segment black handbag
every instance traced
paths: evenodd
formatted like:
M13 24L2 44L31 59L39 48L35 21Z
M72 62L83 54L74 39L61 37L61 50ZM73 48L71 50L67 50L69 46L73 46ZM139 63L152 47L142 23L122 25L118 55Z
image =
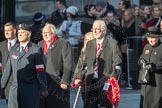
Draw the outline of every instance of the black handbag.
M149 75L150 71L149 70L145 68L141 68L139 72L138 83L144 84L148 84L150 81L150 73Z

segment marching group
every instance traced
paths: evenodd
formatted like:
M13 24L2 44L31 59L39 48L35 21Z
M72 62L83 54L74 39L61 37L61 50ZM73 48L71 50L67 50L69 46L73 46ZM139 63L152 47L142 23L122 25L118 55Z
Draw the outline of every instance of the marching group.
M56 4L57 10L52 13L51 17L47 20L45 20L45 15L39 12L34 15L33 20L34 24L30 27L28 24L22 23L16 27L14 23L8 21L4 26L4 35L7 40L0 42L0 60L1 82L1 98L6 100L6 102L9 108L51 108L55 107L62 108L70 108L70 86L72 82L76 87L81 86L82 96L84 108L98 108L102 107L109 108L113 107L111 100L107 99L107 95L104 91L108 89L106 80L113 77L116 78L124 72L127 72L125 65L126 59L124 59L126 54L124 45L125 43L125 38L132 36L143 36L147 38L140 42L143 43L143 50L138 60L140 68L138 81L141 85L141 99L139 107L142 108L158 108L162 107L162 54L161 50L162 45L160 40L162 27L160 5L144 6L131 5L129 0L120 0L118 7L118 11L115 10L113 6L109 4L108 0L100 0L93 4L88 4L84 6L85 15L80 18L78 16L78 8L75 6L66 6L65 0L56 0ZM74 59L73 46L79 46L79 42L84 37L84 41L78 60L75 67ZM129 39L128 42L130 49L132 46L133 40ZM147 76L142 74L147 72Z

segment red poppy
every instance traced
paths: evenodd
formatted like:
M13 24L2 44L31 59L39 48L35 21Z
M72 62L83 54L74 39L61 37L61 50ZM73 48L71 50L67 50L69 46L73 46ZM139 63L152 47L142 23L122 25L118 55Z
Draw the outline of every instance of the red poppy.
M29 48L27 46L25 49L25 53L28 53L29 52Z

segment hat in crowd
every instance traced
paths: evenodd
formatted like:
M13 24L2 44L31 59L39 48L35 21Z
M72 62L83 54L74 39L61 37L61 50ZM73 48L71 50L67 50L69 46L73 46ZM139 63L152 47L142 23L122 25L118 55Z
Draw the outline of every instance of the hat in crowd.
M106 2L105 4L104 0L100 0L96 2L96 6L106 7L104 6L106 6Z
M33 21L37 22L41 21L45 18L45 14L44 16L41 12L39 12L35 14L33 18Z
M31 31L31 27L28 25L24 23L20 24L19 24L17 29L20 30L24 30Z
M149 27L145 35L147 37L160 37L161 35L160 29L158 27L152 26L150 27Z
M71 15L76 15L78 11L78 8L74 6L71 6L67 8L66 12L73 14Z

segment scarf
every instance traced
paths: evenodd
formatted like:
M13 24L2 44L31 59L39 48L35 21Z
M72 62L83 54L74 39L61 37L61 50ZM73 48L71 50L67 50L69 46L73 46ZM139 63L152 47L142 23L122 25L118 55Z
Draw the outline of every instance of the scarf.
M49 47L47 46L47 42L45 41L43 41L43 48L44 54L45 56L47 52ZM55 42L58 38L57 34L56 36L52 36L54 37L50 40L50 45L49 46Z

